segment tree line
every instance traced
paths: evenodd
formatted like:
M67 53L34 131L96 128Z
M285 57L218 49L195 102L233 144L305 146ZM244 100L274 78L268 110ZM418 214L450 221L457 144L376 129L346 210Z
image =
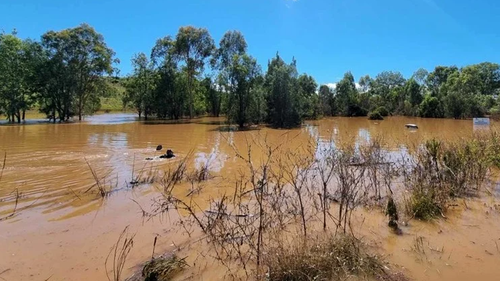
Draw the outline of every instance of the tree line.
M357 85L350 71L346 73L342 80L338 82L333 90L325 86L321 86L319 92L324 114L328 115L357 116L365 116L368 112L377 113L384 116L391 114L396 115L425 117L432 118L452 118L459 119L477 117L481 117L488 114L499 114L500 110L497 98L500 91L500 66L494 63L484 62L478 64L470 65L460 68L453 66L437 66L431 73L424 69L417 70L409 79L405 79L401 73L389 71L380 72L374 79L367 75L360 78Z
M107 46L102 35L98 33L90 26L85 23L75 28L66 29L61 31L49 31L42 35L40 42L29 39L21 40L14 31L12 34L0 34L0 110L11 122L24 120L26 111L35 107L55 120L65 121L74 116L78 116L80 121L84 115L94 113L100 106L99 96L105 91L104 77L113 73L113 64L118 62L112 49Z
M229 121L241 127L266 122L277 127L293 127L299 125L304 118L316 118L321 116L319 98L316 92L318 86L314 79L306 74L299 75L295 59L287 63L278 54L269 61L266 74L253 56L248 54L246 41L240 31L229 31L224 34L217 47L214 41L206 29L188 26L180 28L176 36L168 36L158 40L149 54L139 53L132 58L133 72L125 82L126 92L123 103L132 105L139 115L146 119L150 117L179 119L186 116L190 118L207 114L214 116L226 115Z
M75 116L79 119L100 109L100 99L115 90L109 82L118 83L126 89L122 99L123 107L134 109L142 118L180 119L206 115L227 117L228 121L241 127L262 123L282 128L299 126L304 119L315 119L325 116L336 116L399 115L428 117L469 118L500 112L497 98L500 86L500 68L498 64L486 62L459 68L455 66L438 66L431 72L420 68L407 80L400 72L384 71L374 77L362 76L356 84L353 74L348 72L334 86L318 85L313 77L307 74L299 74L296 59L287 62L278 54L269 60L265 71L249 53L244 36L238 31L227 31L217 45L207 29L188 26L180 28L175 36L166 36L157 40L149 53L137 53L132 59L133 72L125 77L118 77L115 65L119 62L113 50L107 46L104 37L86 23L76 27L58 31L49 31L42 35L40 40L20 39L15 32L11 34L0 33L0 112L13 122L24 120L26 111L35 108L55 120L66 121Z

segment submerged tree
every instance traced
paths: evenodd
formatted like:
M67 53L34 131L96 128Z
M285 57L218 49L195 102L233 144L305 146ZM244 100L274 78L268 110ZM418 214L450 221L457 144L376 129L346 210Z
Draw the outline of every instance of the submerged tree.
M132 103L141 118L143 113L146 120L153 112L153 92L155 89L155 79L156 73L153 71L151 62L144 53L138 53L132 60L134 70L133 74L126 85L126 89L125 102Z
M301 117L308 119L315 119L322 115L321 111L321 106L318 93L316 93L318 86L316 82L312 76L305 74L301 74L298 78L297 82L299 87L299 94L301 109Z
M328 116L334 116L336 110L335 109L335 103L333 91L326 85L321 85L319 89L319 96L323 115Z
M255 119L256 115L252 116L252 107L256 105L256 101L254 99L258 98L255 94L254 89L257 79L260 75L260 68L255 59L245 54L243 55L234 55L228 72L229 85L228 115L228 119L237 123L240 128L250 122L259 121Z
M289 65L284 62L278 54L272 59L268 66L268 70L265 77L266 88L269 94L268 97L268 121L274 126L279 128L294 127L300 125L302 120L302 117L300 113L300 99L297 84L297 77L296 62L294 59Z

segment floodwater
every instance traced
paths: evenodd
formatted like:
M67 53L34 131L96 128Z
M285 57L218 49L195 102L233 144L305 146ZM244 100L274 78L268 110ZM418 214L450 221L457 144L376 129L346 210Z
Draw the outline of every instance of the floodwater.
M236 154L247 154L248 144L252 147L252 155L255 161L262 159L266 144L282 145L295 150L319 147L328 141L358 143L375 137L383 139L391 150L398 152L405 145L417 144L424 139L435 137L445 140L472 137L476 129L470 120L423 119L400 117L390 117L383 121L370 121L365 118L334 118L307 122L301 129L279 130L263 127L245 131L235 131L220 118L204 118L174 122L138 121L134 114L104 114L87 118L84 122L69 124L51 124L36 120L23 125L0 124L0 154L6 153L6 163L0 181L0 218L8 216L15 210L12 216L0 222L0 280L107 280L104 264L110 249L126 226L135 234L134 247L128 259L124 274L128 275L151 256L153 239L158 236L157 252L170 251L190 240L171 222L175 219L168 215L145 221L141 209L149 209L158 192L154 185L141 185L131 189L128 183L136 176L166 169L188 154L190 168L206 165L215 177L206 183L206 187L200 197L201 202L233 191L234 181L245 166ZM458 206L450 212L448 219L430 223L414 222L401 237L388 232L383 214L365 213L359 218L368 239L374 241L391 262L398 264L407 274L417 280L470 280L475 277L484 280L499 280L500 244L500 215L495 208L498 203L495 197L470 200L465 208ZM416 235L425 237L429 252L423 259L414 255L411 246ZM105 200L99 199L92 170L103 185L113 187L113 191ZM155 150L158 144L163 144L163 152L171 148L178 157L171 159L144 160L159 155ZM203 280L217 280L221 277L215 272L204 272ZM407 123L419 124L418 131L404 128Z

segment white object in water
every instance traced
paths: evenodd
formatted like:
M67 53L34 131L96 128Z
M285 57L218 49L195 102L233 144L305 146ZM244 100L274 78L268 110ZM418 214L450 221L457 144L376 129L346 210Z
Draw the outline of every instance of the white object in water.
M405 124L406 128L418 129L418 126L415 124L406 124L406 126Z
M475 126L480 125L490 125L490 119L488 118L473 118L473 123Z

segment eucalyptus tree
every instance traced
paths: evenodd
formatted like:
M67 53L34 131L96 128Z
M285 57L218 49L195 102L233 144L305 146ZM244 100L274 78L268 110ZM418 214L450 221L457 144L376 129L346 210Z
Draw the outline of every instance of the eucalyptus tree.
M180 61L184 62L187 75L187 89L188 95L189 117L194 118L194 111L193 109L195 100L193 91L195 87L195 79L198 74L203 71L207 58L211 56L215 47L214 42L207 29L189 26L181 27L176 35L174 52L178 59Z
M228 119L237 123L240 128L251 122L255 122L255 115L252 114L254 109L252 107L257 104L255 92L253 90L256 85L258 77L261 75L261 71L255 59L250 56L245 54L241 55L236 54L232 57L232 61L228 69L229 88L228 113Z
M154 102L153 93L156 86L155 82L156 74L153 69L151 60L144 53L140 53L135 55L132 60L133 68L133 75L129 77L126 87L125 103L132 103L139 115L139 117L144 116L146 120L154 111Z
M42 44L48 55L48 60L47 64L49 76L53 75L55 79L51 79L47 82L58 84L47 86L53 90L57 88L55 97L52 93L44 96L50 100L44 102L46 105L56 107L51 110L57 109L61 120L67 119L76 113L80 121L84 115L94 113L99 107L99 98L100 88L103 84L103 76L113 74L113 64L120 62L114 58L115 52L109 48L105 42L104 37L88 24L81 24L80 26L59 31L49 31L42 36Z
M298 90L296 62L294 58L290 64L286 64L278 54L269 62L267 72L265 77L265 81L268 94L268 121L275 127L282 128L300 126L302 119L300 112L300 95Z
M335 101L333 91L331 88L326 85L321 85L319 89L319 96L323 115L328 116L334 116L335 114Z

